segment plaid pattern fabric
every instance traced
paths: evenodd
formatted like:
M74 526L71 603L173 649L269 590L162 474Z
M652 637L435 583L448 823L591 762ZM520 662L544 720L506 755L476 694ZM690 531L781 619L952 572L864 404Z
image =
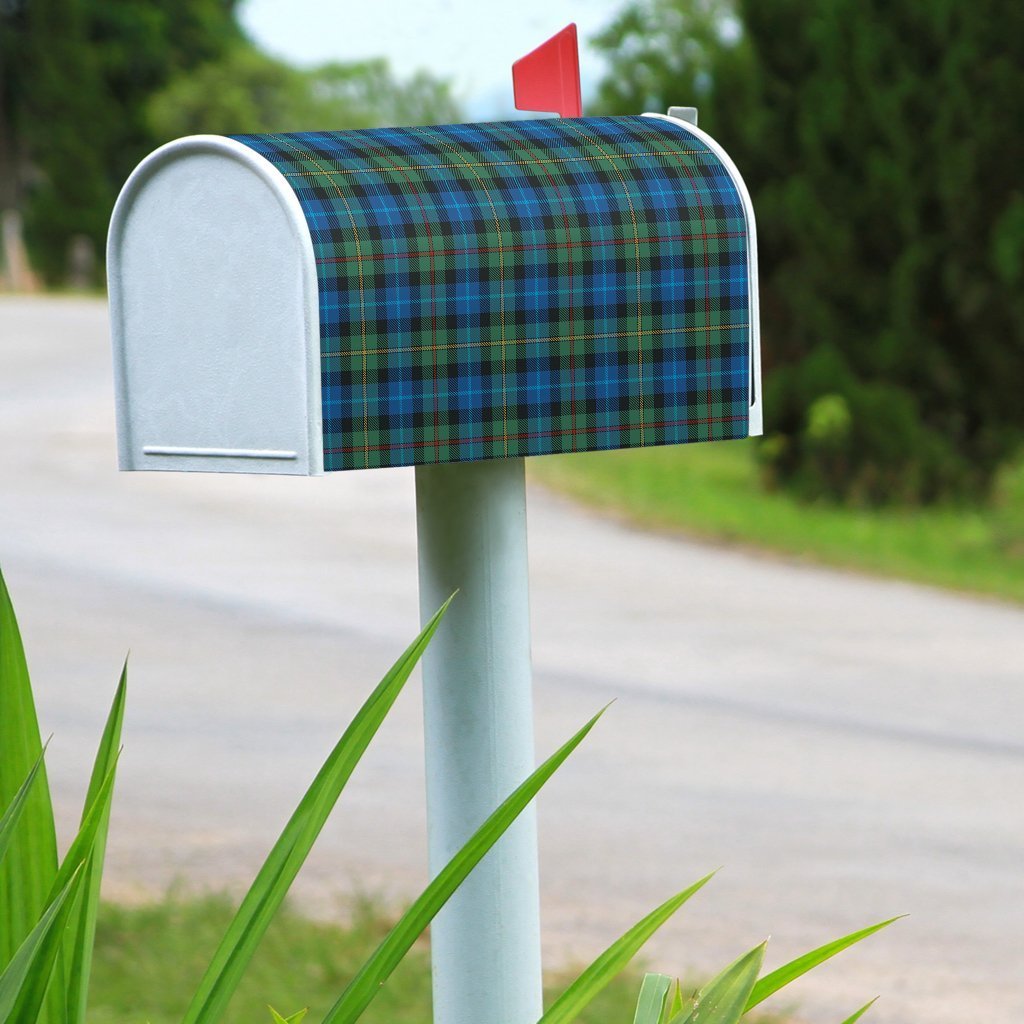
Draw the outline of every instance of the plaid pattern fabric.
M638 117L527 120L498 123L236 137L277 166L295 190L311 230L319 279L325 469L334 470L656 445L745 437L749 429L750 309L745 212L735 186L719 159L700 139L669 121Z

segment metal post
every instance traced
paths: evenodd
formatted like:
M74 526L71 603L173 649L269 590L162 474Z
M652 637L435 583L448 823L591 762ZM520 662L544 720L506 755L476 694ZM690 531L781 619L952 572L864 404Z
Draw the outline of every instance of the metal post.
M460 592L424 657L423 668L429 856L431 874L436 873L490 813L534 768L524 462L521 458L416 467L420 605L424 622L456 588ZM535 1024L542 1012L538 866L535 814L529 807L480 864L433 922L432 931L434 1024Z

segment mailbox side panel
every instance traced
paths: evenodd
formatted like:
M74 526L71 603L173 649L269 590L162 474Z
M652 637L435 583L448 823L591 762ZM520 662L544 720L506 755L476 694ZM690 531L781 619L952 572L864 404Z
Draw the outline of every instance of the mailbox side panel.
M316 278L308 227L293 192L269 163L230 139L198 136L180 140L153 153L133 174L119 198L111 225L108 256L121 469L258 473L311 475L322 472L322 429L319 372L319 331Z
M749 436L752 425L752 219L733 173L707 139L675 122L639 116L525 121L238 138L274 163L296 192L311 228L320 289L325 469L347 469L724 440Z

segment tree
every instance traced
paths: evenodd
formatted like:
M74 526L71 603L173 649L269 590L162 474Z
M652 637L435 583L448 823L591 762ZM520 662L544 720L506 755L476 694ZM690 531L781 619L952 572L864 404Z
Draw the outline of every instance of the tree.
M153 144L144 112L149 96L175 74L213 58L241 35L233 17L237 0L0 0L0 205L24 210L30 251L37 267L51 282L64 278L67 244L73 235L85 235L100 249L113 200L127 173Z
M1024 96L1024 8L1004 0L933 0L925 5L912 0L742 0L737 4L652 0L632 5L597 42L613 59L600 99L607 109L624 113L698 100L702 122L732 153L751 188L758 220L764 349L770 369L765 400L770 434L761 451L774 477L812 496L824 494L860 501L917 500L986 492L996 468L1024 439L1024 407L1017 392L1024 375L1024 202L1020 182L1024 140L1016 129Z
M162 141L194 133L230 134L314 130L334 130L395 125L439 123L460 120L461 113L447 83L420 71L404 83L395 80L385 59L345 63L332 63L309 70L296 69L245 44L234 46L225 57L176 78L151 99L148 109L150 131Z
M9 116L3 120L13 128L9 142L11 156L4 169L8 179L2 191L24 210L33 263L49 279L62 277L69 238L80 233L99 243L105 232L103 210L107 207L110 188L104 166L104 154L111 148L112 120L95 53L85 42L88 30L82 4L65 0L34 0L15 9L16 27L4 22L7 92Z
M399 83L383 60L328 65L305 72L263 54L245 39L234 18L238 0L0 0L0 209L23 210L32 262L50 283L65 278L69 242L76 236L88 237L96 251L101 251L114 199L126 177L145 154L170 138L197 132L229 133L359 127L458 120L460 113L447 83L420 72Z

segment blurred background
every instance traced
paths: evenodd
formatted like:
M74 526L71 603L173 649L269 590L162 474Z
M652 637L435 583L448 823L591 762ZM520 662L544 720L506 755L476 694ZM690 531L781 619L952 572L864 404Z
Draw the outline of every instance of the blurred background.
M106 226L118 189L141 156L168 139L196 132L229 133L436 123L512 116L508 64L570 18L581 24L586 112L624 115L686 102L700 107L701 124L731 152L750 186L759 222L763 328L770 416L768 438L754 452L759 486L854 507L954 505L984 512L959 539L959 558L977 562L977 579L949 564L911 567L918 576L1022 598L1024 473L1018 453L1024 431L1024 197L1021 192L1024 11L1008 0L863 3L858 0L672 0L488 3L349 3L201 0L1 0L0 13L0 206L4 214L3 282L6 289L100 287Z
M811 1010L839 1019L859 995L889 992L877 1020L1008 1023L1024 1014L1024 772L1024 178L1024 5L1005 0L577 0L332 2L321 0L0 0L0 318L0 554L38 666L44 717L69 746L53 748L55 791L75 794L120 652L133 645L139 681L109 873L120 904L162 893L174 876L234 892L334 729L317 707L340 720L416 625L411 476L382 472L303 482L116 478L102 255L112 203L133 166L153 148L182 134L317 130L520 117L512 108L509 64L572 20L579 24L586 114L634 114L690 104L744 174L758 219L766 437L743 442L531 460L539 742L550 747L595 701L625 693L619 738L598 739L592 768L566 767L571 811L547 811L547 944L561 964L590 953L675 885L724 860L734 874L718 911L698 919L699 941L654 947L662 970L704 969L771 930L790 953L892 912L913 911L906 929L808 989ZM421 798L404 773L419 771L418 709L398 710L392 751L367 769L378 788L351 807L365 851L344 862L345 888L408 894L420 876ZM106 934L111 977L153 922L122 909ZM336 891L342 860L312 863L306 907ZM267 972L330 988L334 966L313 977L307 953ZM199 935L222 909L185 901L177 924ZM267 823L252 825L251 786L258 779ZM266 541L284 520L297 531L271 551ZM608 877L627 862L633 875L608 892ZM381 1020L424 1019L394 1005ZM153 957L165 965L187 955L174 948ZM376 909L355 922L373 936ZM414 837L395 844L394 819ZM344 836L324 834L335 858Z

